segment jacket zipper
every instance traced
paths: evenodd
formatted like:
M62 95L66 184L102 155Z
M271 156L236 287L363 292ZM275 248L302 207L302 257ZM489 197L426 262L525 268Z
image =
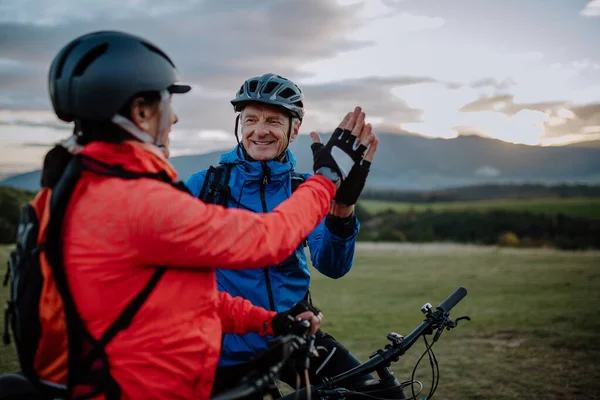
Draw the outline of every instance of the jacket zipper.
M268 182L269 168L263 160L262 164L263 174L263 178L261 182L260 189L260 197L262 205L263 212L268 212L266 202L265 191L266 193L266 186ZM275 311L274 296L273 296L268 266L263 269L263 270L266 283L270 307L271 311Z

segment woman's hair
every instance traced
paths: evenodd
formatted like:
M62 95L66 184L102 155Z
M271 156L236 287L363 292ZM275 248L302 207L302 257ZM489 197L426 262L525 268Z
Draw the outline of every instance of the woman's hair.
M76 129L78 132L77 144L84 145L97 141L115 143L120 143L133 137L130 134L117 125L109 121L80 120L76 122ZM142 97L144 105L154 105L158 106L161 98L159 92L154 91L139 93L133 96L117 113L129 119L131 118L131 106L135 98Z

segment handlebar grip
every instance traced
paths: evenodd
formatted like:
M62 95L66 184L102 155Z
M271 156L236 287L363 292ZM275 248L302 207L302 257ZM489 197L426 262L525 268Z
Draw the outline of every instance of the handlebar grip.
M457 304L467 295L467 290L463 287L459 287L436 308L444 312L448 312Z

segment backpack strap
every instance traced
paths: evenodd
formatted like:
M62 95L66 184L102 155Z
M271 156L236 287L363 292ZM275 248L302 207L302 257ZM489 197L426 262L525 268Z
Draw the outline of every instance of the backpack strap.
M137 179L146 178L159 180L170 184L180 190L185 190L185 186L171 181L165 171L157 173L137 173L125 170L120 165L110 165L80 154L72 158L53 190L50 202L50 215L46 235L46 256L51 267L56 284L64 303L69 345L68 366L69 364L68 379L69 392L72 393L75 386L81 384L91 387L92 393L85 394L82 398L88 398L104 392L107 399L119 399L121 389L110 375L104 348L119 332L127 328L166 271L166 267L162 266L157 268L143 288L126 307L98 340L94 339L84 326L68 287L64 265L64 257L62 249L62 227L65 213L75 187L83 171L90 171L101 175L119 177L125 179ZM103 364L100 371L92 371L98 359ZM88 351L85 355L81 354L87 346ZM94 379L93 383L85 378Z
M306 179L304 175L295 171L291 171L291 187L292 193L303 183L307 180Z
M47 226L45 247L46 257L51 268L56 285L64 304L68 343L68 384L70 389L77 378L77 357L82 345L81 332L83 326L80 320L72 297L68 288L63 259L61 234L63 221L67 206L76 184L81 175L81 168L76 158L72 158L67 165L61 177L53 189L50 202L50 218Z
M296 190L300 185L306 181L306 179L304 175L295 171L291 170L291 189L292 193L296 191ZM305 238L302 243L304 247L308 247L308 240Z
M213 204L219 204L227 208L229 196L231 191L228 184L229 182L232 165L230 164L220 164L216 167L210 166L206 173L202 188L198 196L199 199L206 203Z
M81 366L88 369L98 357L102 355L101 352L106 346L119 332L128 328L135 316L154 289L166 271L166 267L160 265L154 272L144 287L131 301L104 333L99 340L95 341L94 345L82 362Z

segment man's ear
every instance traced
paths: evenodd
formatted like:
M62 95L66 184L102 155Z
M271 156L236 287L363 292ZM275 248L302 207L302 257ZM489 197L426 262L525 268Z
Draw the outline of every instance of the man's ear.
M297 137L299 133L300 125L301 127L301 122L297 120L293 120L292 122L293 126L292 131L290 137L290 141L288 142L292 143Z

